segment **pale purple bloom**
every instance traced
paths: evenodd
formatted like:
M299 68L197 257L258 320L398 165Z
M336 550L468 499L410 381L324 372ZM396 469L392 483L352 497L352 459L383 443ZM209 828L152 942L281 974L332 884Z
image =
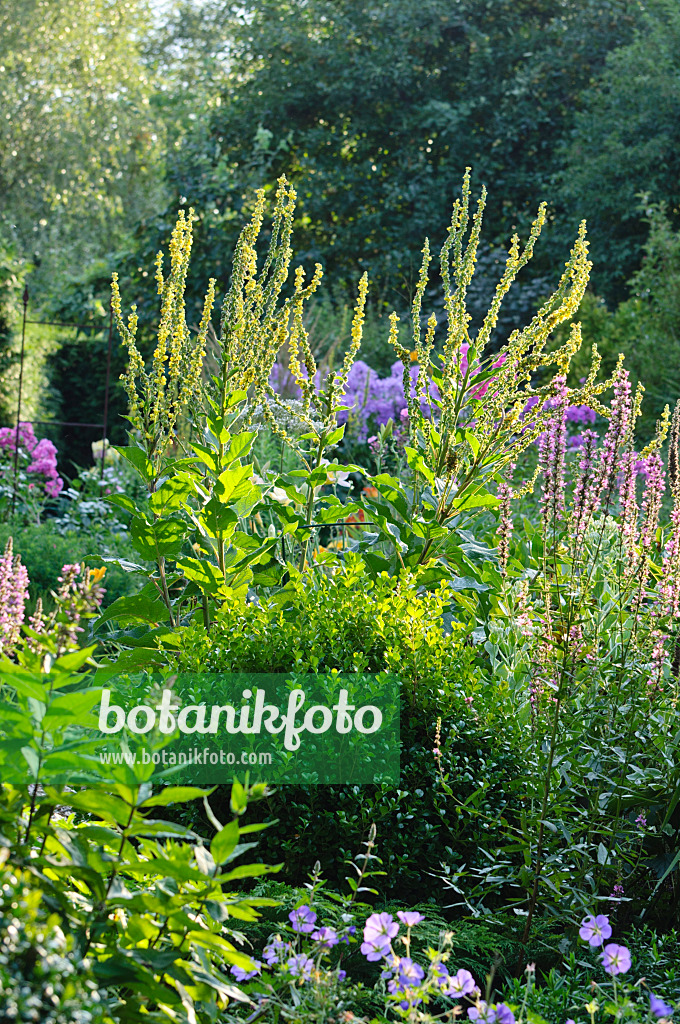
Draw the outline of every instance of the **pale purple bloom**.
M309 957L302 953L295 955L288 960L286 964L288 971L293 977L297 977L304 981L310 977L314 966L314 961Z
M515 1017L511 1009L504 1003L499 1003L495 1005L496 1015L496 1019L499 1024L515 1024Z
M664 1017L670 1017L673 1013L673 1007L668 1005L659 997L652 993L650 993L650 1012L659 1018Z
M421 966L408 957L401 957L397 966L400 981L406 985L411 985L416 984L421 981L424 977L425 972Z
M277 937L269 943L263 950L263 957L270 967L271 966L279 962L282 953L290 948L289 944L285 943Z
M326 948L330 948L338 944L339 939L337 934L331 927L323 927L312 933L312 939L318 942Z
M626 947L611 943L604 947L601 957L605 971L611 975L616 975L621 973L625 973L630 969L631 963L631 955L629 951Z
M253 960L254 969L248 971L238 965L233 965L231 968L231 972L238 982L245 982L260 974L262 965L260 961Z
M368 962L375 962L384 958L389 951L390 945L390 941L386 936L382 935L369 941L364 941L360 948L361 953L366 956Z
M20 555L13 556L13 542L11 536L7 542L5 550L0 559L0 653L11 651L20 639L22 625L24 621L26 600L28 595L29 581L27 570L21 562Z
M459 969L456 973L449 978L446 987L446 994L455 997L461 997L469 994L473 992L476 986L474 979L470 972L465 969Z
M342 969L340 970L339 970L337 975L338 979L339 982L343 982L346 978L346 971Z
M469 1019L480 1024L493 1024L497 1020L496 1009L481 1000L478 1006L472 1006L467 1009Z
M664 472L662 460L658 453L654 452L647 458L646 486L642 504L643 522L640 539L642 547L645 551L649 550L655 536L662 499L665 488Z
M314 931L317 915L308 905L302 905L289 913L289 920L294 931L305 933L309 933Z
M594 947L601 946L605 939L609 938L612 934L612 929L609 923L607 916L603 915L594 916L589 914L582 922L579 931L580 937Z
M424 916L418 912L414 911L398 911L397 916L399 919L406 927L411 928L425 920Z
M387 941L387 943L398 934L399 926L396 922L394 922L391 914L384 912L383 913L371 915L366 921L363 933L365 942L370 943L378 940L383 946Z

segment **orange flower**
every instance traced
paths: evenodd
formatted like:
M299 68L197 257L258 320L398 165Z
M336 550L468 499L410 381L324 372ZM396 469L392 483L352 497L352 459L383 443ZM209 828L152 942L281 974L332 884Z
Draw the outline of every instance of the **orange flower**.
M367 497L373 498L377 498L379 494L378 489L372 486L368 486L363 488L363 494Z

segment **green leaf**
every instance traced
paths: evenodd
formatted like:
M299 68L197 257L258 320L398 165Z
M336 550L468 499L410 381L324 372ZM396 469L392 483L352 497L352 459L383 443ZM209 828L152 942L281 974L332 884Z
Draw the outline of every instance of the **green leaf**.
M226 825L216 834L211 843L210 850L212 856L216 864L222 864L226 862L236 847L239 837L239 831L238 822L235 820Z
M186 786L168 786L153 796L144 801L140 806L144 808L159 806L167 806L177 803L184 803L196 799L206 797L214 791L214 787L210 789L203 789L198 787Z
M202 592L211 596L219 594L224 587L225 583L224 575L218 567L205 559L186 558L177 563L177 568L183 572L187 579L196 583Z
M163 601L143 594L119 597L99 616L93 628L98 629L102 624L110 620L116 620L121 623L141 621L149 623L162 623L168 619L168 610Z
M180 472L167 480L155 491L149 497L149 504L153 511L158 514L168 512L178 511L184 504L193 487L192 479L187 472Z
M223 458L223 465L228 466L237 460L243 458L249 454L257 435L256 431L248 432L245 431L232 438L230 445Z
M134 547L143 557L154 562L159 556L174 557L181 551L186 532L186 524L181 520L174 518L163 519L153 523L148 522L136 516L130 523L130 536Z
M226 469L219 476L215 486L214 494L222 504L227 504L249 495L255 487L250 479L253 472L253 465L243 465Z
M137 507L132 499L128 496L124 494L111 494L104 496L104 501L122 508L133 515L137 513Z
M275 873L281 870L284 864L274 865L256 864L247 865L239 865L231 871L219 877L224 881L228 881L261 876L270 873Z
M154 470L153 466L142 449L135 446L122 446L118 447L114 446L114 450L116 451L134 467L142 478L146 481L153 481L154 474Z
M500 503L498 498L486 491L481 490L471 495L465 495L461 498L457 498L453 500L452 505L456 512L464 511L469 509L485 507L497 507Z

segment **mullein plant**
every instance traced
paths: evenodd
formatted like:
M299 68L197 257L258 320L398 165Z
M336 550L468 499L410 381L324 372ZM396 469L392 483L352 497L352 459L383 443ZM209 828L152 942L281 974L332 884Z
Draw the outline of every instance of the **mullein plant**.
M625 836L630 829L624 805L631 802L633 765L648 800L650 776L664 764L663 736L670 742L678 696L677 667L672 664L680 607L680 486L677 469L680 438L680 402L673 413L668 463L673 505L670 524L664 529L660 521L666 481L661 451L669 429L669 409L664 410L653 439L641 452L635 451L635 426L641 410L642 387L634 393L621 359L613 376L613 397L609 409L591 396L593 407L609 421L603 438L588 429L577 456L567 456L566 415L570 395L561 374L538 440L541 484L541 526L534 528L525 519L522 537L513 538L512 493L503 490L497 535L504 579L498 602L500 617L492 628L494 673L511 681L525 705L536 743L537 758L532 783L532 812L527 841L532 859L524 942L528 940L540 894L556 884L547 865L561 863L554 850L566 839L550 829L564 791L559 782L560 771L569 773L570 789L582 796L564 856L573 856L593 894L613 871L625 872L633 885L641 852L637 846L627 864ZM670 792L658 792L658 830L662 830L672 811ZM607 829L601 823L605 810L610 821ZM644 474L641 498L638 478Z
M396 564L423 565L435 559L456 557L457 540L453 531L465 526L482 508L496 508L507 499L507 469L546 430L552 401L593 407L612 381L596 382L600 361L595 345L590 373L580 387L570 389L566 384L571 360L581 345L580 324L574 324L565 343L555 348L549 344L553 331L575 314L584 295L591 267L583 222L558 287L525 328L515 330L500 351L489 351L501 304L519 271L530 261L544 222L546 206L542 203L523 249L516 234L512 239L504 271L481 327L472 337L465 298L474 273L486 196L484 188L473 215L470 211L470 170L465 173L461 197L454 203L452 219L439 259L446 317L444 331L433 312L424 324L423 302L428 285L432 256L427 239L412 307L413 347L409 350L398 341L398 316L392 313L390 339L403 366L404 392L407 397L409 438L405 449L413 483L404 488L397 479L381 475L372 482L380 493L367 510L377 522L383 542L396 546ZM530 490L534 481L529 481L522 490Z
M137 318L134 306L126 323L123 319L116 275L112 286L114 315L130 361L123 379L129 399L130 445L117 450L136 468L146 485L148 498L140 504L123 495L110 495L110 500L133 514L129 535L138 552L158 567L150 582L134 600L121 599L108 617L154 623L164 618L175 629L200 603L204 624L209 626L213 607L231 598L242 602L258 573L272 573L280 563L273 556L279 530L265 530L261 488L254 480L253 443L263 422L301 458L303 480L283 481L300 503L300 510L291 512L271 494L273 479L266 478L270 510L287 516L284 526L299 543L304 565L320 480L327 481L326 454L343 436L335 421L350 368L359 346L368 281L362 279L350 347L341 371L331 372L318 394L315 383L316 369L303 322L304 306L320 285L321 269L318 265L310 282L305 285L303 268L296 268L292 294L283 298L293 255L290 239L297 196L284 177L278 183L267 251L262 260L257 253L265 217L265 190L256 192L253 212L236 245L231 280L222 308L212 377L205 373L205 353L214 298L214 280L210 282L195 338L186 324L184 294L191 247L193 215L180 213L170 244L171 270L164 278L162 255L157 256L156 268L161 307L156 350L148 370L136 344ZM291 372L304 393L299 406L289 410L270 385L273 365L282 347L288 347ZM330 497L325 504L336 506L325 514L329 522L353 509ZM290 434L282 424L278 412L284 411L301 428ZM191 431L179 429L188 418Z

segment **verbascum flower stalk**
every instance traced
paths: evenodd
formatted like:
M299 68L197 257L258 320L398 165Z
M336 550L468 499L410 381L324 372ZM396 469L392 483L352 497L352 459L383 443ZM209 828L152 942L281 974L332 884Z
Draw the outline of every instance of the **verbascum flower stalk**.
M132 307L127 323L123 321L118 276L114 273L112 281L112 309L123 344L127 347L129 359L127 371L122 377L129 401L128 418L134 430L139 432L148 457L158 465L175 437L179 420L188 406L199 398L202 388L201 378L215 290L215 280L210 280L197 333L193 335L186 322L185 291L192 244L193 209L187 216L180 210L170 241L170 268L166 278L163 271L163 254L159 252L155 260L157 289L161 300L156 346L148 372L137 346L138 322L136 308Z
M411 444L422 438L417 447L433 477L451 479L458 495L472 485L482 471L497 478L503 467L549 430L554 417L548 403L558 395L568 404L587 405L609 416L609 410L599 404L599 396L611 385L611 381L596 382L601 360L594 345L591 368L582 387L568 389L565 382L571 360L582 344L580 324L574 324L564 344L551 349L547 344L556 327L575 316L585 291L591 267L583 222L558 287L523 330L515 330L501 349L492 356L487 353L503 302L517 274L531 259L547 214L545 203L540 206L526 243L522 248L516 234L511 240L505 268L478 334L471 337L466 295L474 274L486 197L483 189L474 214L470 215L470 169L465 173L461 197L456 200L447 237L440 254L440 272L443 285L447 325L441 355L435 355L438 325L436 318L430 317L424 337L421 326L431 258L429 243L425 242L421 267L412 307L414 349L420 367L414 387L410 375L411 353L398 341L395 316L391 318L390 340L403 366L404 390L408 405ZM539 384L546 370L552 370L552 377ZM530 404L534 410L528 422L525 415Z

